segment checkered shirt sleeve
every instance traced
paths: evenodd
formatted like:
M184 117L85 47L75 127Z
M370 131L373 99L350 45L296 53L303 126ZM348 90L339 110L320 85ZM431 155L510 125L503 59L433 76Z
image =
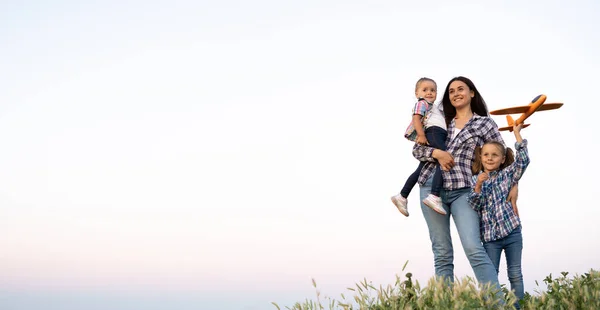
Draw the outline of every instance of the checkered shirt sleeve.
M453 190L467 187L471 187L472 182L471 179L472 175L471 168L474 158L475 147L481 146L488 141L497 141L504 144L504 142L496 124L490 117L474 115L465 125L460 131L454 139L451 138L456 130L455 123L453 119L448 128L448 136L446 141L447 151L454 157L455 166L449 171L442 171L444 189ZM421 161L427 161L420 173L418 181L420 185L423 185L433 172L435 167L436 162L431 155L434 149L428 146L415 144L413 148L413 156Z
M421 98L419 98L419 99L415 104L412 111L413 115L418 114L424 117L431 108L433 105L428 103L425 99Z

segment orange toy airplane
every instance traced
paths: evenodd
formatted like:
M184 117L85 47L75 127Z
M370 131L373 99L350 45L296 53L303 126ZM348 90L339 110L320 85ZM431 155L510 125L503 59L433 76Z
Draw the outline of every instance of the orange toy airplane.
M544 103L546 99L546 95L541 94L534 98L529 105L507 108L491 111L490 114L495 115L499 115L512 114L523 113L517 120L513 120L513 118L509 115L506 116L508 124L508 126L499 128L500 131L510 130L512 133L514 124L521 124L530 116L537 111L551 110L560 108L564 103ZM524 128L531 124L524 124L523 127Z

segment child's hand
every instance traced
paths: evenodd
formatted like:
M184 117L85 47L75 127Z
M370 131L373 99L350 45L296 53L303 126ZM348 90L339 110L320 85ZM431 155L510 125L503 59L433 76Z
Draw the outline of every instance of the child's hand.
M477 193L481 193L482 189L482 186L483 182L489 178L488 174L486 172L482 172L478 175L476 183L473 190Z
M514 134L518 143L520 143L524 140L523 139L521 135L520 132L523 127L523 125L522 123L518 125L514 124L513 127Z
M483 173L480 173L477 179L477 183L481 184L485 181L489 179L489 175L485 172L481 172Z
M513 130L515 133L516 135L516 133L520 133L521 130L523 126L523 123L517 125L516 123L514 124L513 125Z
M426 136L422 135L424 136L418 135L416 141L419 144L423 145L427 145L429 144L426 138Z

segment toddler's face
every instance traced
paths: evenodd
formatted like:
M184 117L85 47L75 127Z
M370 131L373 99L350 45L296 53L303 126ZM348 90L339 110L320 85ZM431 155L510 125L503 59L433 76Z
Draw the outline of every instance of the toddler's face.
M437 89L436 84L430 81L422 81L418 86L415 92L416 97L419 98L423 98L427 100L428 102L432 103L436 100L437 94Z

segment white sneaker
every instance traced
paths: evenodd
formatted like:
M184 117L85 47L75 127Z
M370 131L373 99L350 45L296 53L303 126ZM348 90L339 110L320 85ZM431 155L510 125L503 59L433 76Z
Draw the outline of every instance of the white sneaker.
M423 201L424 204L432 209L436 212L443 215L445 215L448 213L443 209L441 198L432 194L429 194Z
M407 209L407 199L403 197L399 194L396 195L391 197L391 200L400 212L401 213L407 217L409 216L409 213Z

